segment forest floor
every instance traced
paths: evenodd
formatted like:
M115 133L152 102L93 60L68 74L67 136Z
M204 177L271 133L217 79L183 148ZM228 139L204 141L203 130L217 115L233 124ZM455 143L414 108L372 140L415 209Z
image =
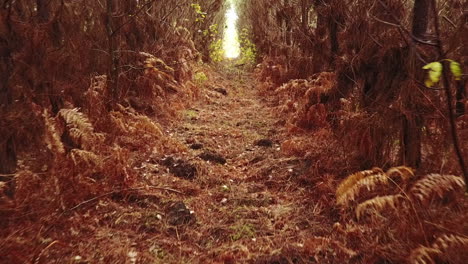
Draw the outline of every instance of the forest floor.
M308 244L318 242L309 239L318 236L325 236L330 233L337 214L319 198L314 200L314 187L301 180L306 171L306 162L298 158L287 156L280 146L289 137L266 98L258 95L254 79L250 74L237 70L213 74L214 78L203 90L201 99L183 112L181 119L165 128L167 133L178 142L187 146L187 151L168 156L155 153L141 158L141 162L136 168L143 186L152 186L123 194L115 193L87 202L74 210L51 229L43 232L39 231L40 246L34 250L35 263L299 263L314 261L308 251ZM326 197L334 194L321 192Z

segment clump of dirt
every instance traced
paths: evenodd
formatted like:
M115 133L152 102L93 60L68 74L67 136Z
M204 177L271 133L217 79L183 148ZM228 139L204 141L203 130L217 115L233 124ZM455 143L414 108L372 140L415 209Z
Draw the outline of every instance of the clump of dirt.
M273 145L273 141L270 139L261 139L256 141L255 140L254 145L262 147L272 147Z
M205 151L199 155L200 158L206 161L208 161L217 163L222 164L226 164L226 159L222 156L219 154L212 151Z
M178 226L181 225L186 225L190 224L195 223L196 219L195 216L187 207L183 202L178 201L168 206L166 212L167 216L167 220L170 225Z
M198 150L203 148L204 146L203 144L199 143L194 143L190 145L190 148L194 150Z
M170 173L174 174L177 177L185 179L194 179L197 175L197 170L196 166L188 162L181 159L174 159L174 158L170 156L163 159L162 159L160 163L168 168Z
M219 88L216 88L213 90L225 96L229 95L228 94L227 90L223 88L217 87Z

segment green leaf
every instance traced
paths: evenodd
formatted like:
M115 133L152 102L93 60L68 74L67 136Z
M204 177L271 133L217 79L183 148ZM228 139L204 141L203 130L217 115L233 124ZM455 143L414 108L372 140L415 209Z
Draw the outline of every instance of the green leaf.
M434 84L431 80L427 79L428 80L424 80L426 81L424 82L427 87L432 87Z
M457 80L461 80L462 72L460 65L458 62L451 60L450 61L450 69L456 81Z
M424 66L423 69L429 70L428 78L425 82L426 86L431 87L435 84L438 83L442 74L443 67L441 63L439 62L433 62Z

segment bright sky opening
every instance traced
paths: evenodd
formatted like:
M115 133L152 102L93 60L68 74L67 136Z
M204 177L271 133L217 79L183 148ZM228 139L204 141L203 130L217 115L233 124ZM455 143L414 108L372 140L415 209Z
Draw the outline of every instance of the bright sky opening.
M240 54L240 47L237 28L237 24L238 16L234 5L231 5L231 7L226 13L226 27L224 32L223 41L223 46L225 54L225 57L230 58L237 58Z

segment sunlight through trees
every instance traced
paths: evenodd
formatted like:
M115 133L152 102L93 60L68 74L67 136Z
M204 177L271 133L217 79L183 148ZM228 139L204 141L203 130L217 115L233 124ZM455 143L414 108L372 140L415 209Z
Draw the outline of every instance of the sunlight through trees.
M235 5L231 3L231 7L227 10L226 15L226 22L224 35L223 40L223 46L225 53L225 57L230 58L235 58L239 57L240 53L240 47L238 35L237 24L238 17Z

